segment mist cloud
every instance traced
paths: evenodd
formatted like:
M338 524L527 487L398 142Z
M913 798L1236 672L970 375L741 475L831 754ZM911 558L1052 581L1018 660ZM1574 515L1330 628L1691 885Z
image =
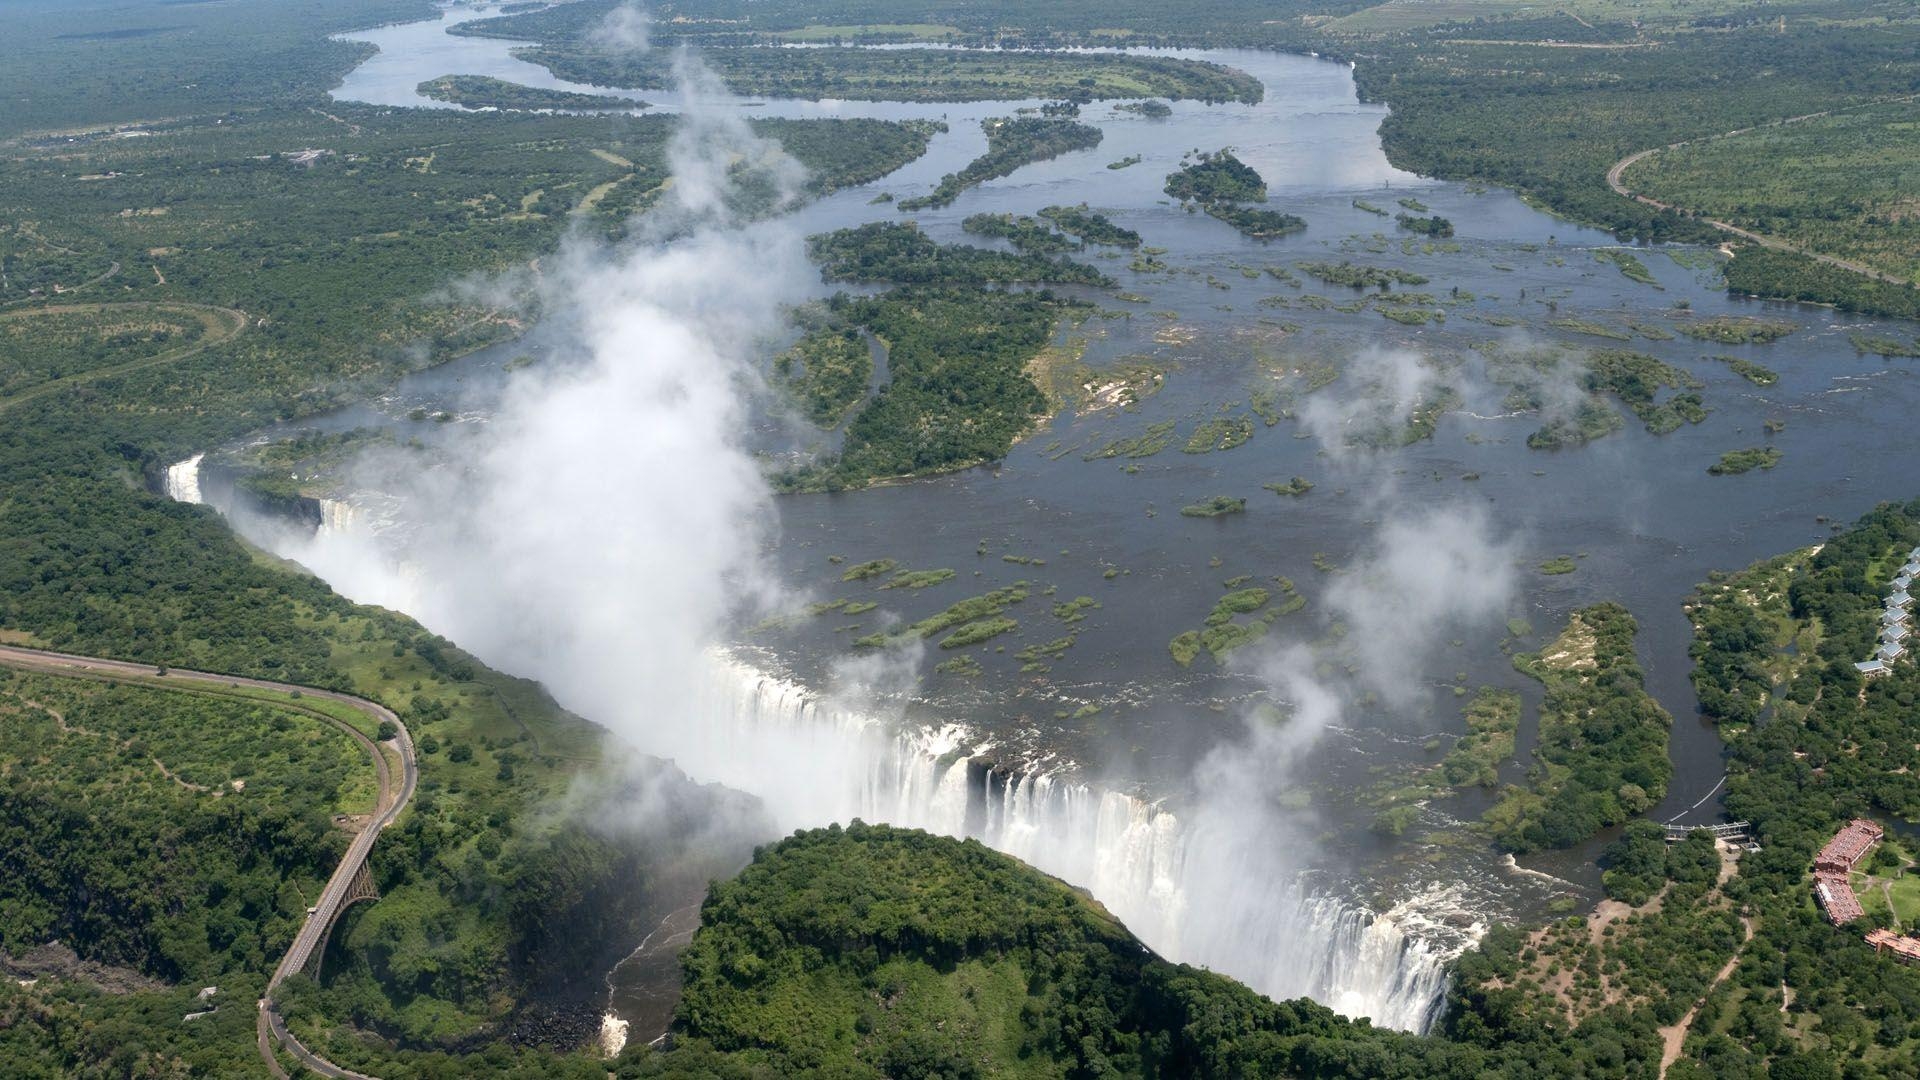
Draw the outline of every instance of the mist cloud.
M643 4L630 0L610 10L589 34L589 43L606 51L642 53L651 48L651 17Z

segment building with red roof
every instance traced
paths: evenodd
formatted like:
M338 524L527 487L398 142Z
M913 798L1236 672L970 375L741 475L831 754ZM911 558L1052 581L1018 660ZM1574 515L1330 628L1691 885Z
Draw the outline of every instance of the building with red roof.
M1842 828L1820 851L1814 861L1815 871L1844 875L1851 872L1860 859L1884 836L1884 830L1873 822L1863 819L1855 819Z

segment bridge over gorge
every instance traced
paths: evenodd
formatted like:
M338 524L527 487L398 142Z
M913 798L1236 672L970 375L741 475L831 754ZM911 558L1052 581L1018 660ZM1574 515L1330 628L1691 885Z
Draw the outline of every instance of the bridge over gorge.
M1686 839L1692 832L1703 830L1710 832L1716 840L1723 840L1734 843L1745 843L1754 840L1750 822L1740 821L1736 822L1707 825L1682 825L1668 824L1663 826L1666 841L1670 843Z
M191 671L0 645L0 664L37 673L93 679L173 691L247 698L306 715L342 730L367 752L377 772L378 792L372 817L354 838L273 973L258 1004L257 1044L272 1076L289 1080L275 1052L276 1044L312 1072L339 1080L374 1080L340 1067L309 1051L286 1029L273 1001L274 990L296 971L317 976L326 944L341 914L357 901L378 899L366 862L378 835L400 815L414 794L418 776L416 756L409 731L391 710L370 700L328 690L220 674ZM314 705L318 702L345 706L378 725L388 724L396 734L380 743L349 721Z

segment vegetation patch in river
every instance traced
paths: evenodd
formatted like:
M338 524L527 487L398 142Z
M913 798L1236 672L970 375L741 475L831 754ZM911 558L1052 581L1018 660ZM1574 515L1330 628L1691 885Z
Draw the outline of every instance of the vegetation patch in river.
M1110 278L1091 267L1060 257L993 251L968 245L941 244L924 235L914 223L877 222L811 237L808 250L828 281L916 284L978 285L1007 283L1113 285Z
M1339 263L1304 261L1295 264L1304 272L1328 284L1347 286L1358 289L1375 288L1386 290L1395 284L1412 285L1426 284L1430 279L1423 275L1399 268L1363 266L1344 260Z
M982 213L969 216L961 221L962 229L969 234L1005 240L1022 253L1041 255L1053 255L1079 250L1082 245L1073 238L1056 231L1044 222L1031 217L1003 213L997 214Z
M1777 447L1756 447L1728 451L1722 454L1718 460L1706 470L1712 475L1737 475L1757 469L1769 470L1775 467L1784 455Z
M1170 420L1151 424L1139 435L1112 440L1099 450L1087 455L1085 460L1107 459L1121 457L1136 459L1154 456L1168 447L1173 441L1178 422Z
M1264 203L1267 198L1266 184L1257 171L1243 163L1227 149L1211 153L1203 152L1184 162L1179 170L1168 176L1164 188L1167 194L1232 226L1251 239L1272 239L1305 229L1305 220L1293 215L1250 207L1245 203Z
M1049 205L1038 212L1038 216L1051 222L1062 231L1075 235L1084 243L1137 249L1143 241L1137 232L1116 225L1104 215L1089 209L1086 203L1076 206Z
M982 121L988 144L987 151L957 173L947 174L929 195L900 200L897 205L902 212L949 206L966 189L988 180L1006 176L1022 166L1049 159L1072 151L1092 148L1102 141L1103 134L1099 128L1066 119L999 118Z
M1089 306L1039 293L905 288L870 297L837 296L831 304L847 322L864 327L888 345L888 382L848 419L839 453L777 473L773 483L784 491L821 491L860 487L882 478L933 475L1000 459L1048 408L1048 398L1035 383L1030 366L1052 338L1061 315L1089 310Z
M492 77L469 75L446 75L419 83L415 90L422 96L471 108L491 108L508 111L549 110L580 111L625 111L650 108L649 103L610 95L598 95L531 87Z
M1657 281L1642 261L1631 251L1621 248L1605 248L1596 250L1594 254L1597 260L1608 263L1616 267L1622 275L1635 282L1659 288Z
M1403 213L1396 215L1396 223L1402 228L1421 235L1438 238L1446 238L1454 235L1454 227L1451 221L1438 215L1428 216L1419 216Z
M1892 336L1868 334L1856 332L1849 334L1849 340L1858 351L1890 358L1909 358L1920 357L1920 339L1916 339L1910 344Z
M1216 495L1200 502L1183 506L1179 512L1184 516L1209 518L1244 513L1246 506L1246 499L1222 495Z
M1717 356L1713 358L1727 365L1737 374L1757 386L1770 386L1776 383L1779 377L1775 371L1752 361L1732 356Z
M1798 325L1790 321L1734 316L1724 316L1704 319L1683 321L1676 325L1680 332L1696 339L1723 344L1762 344L1776 341L1798 330Z
M1224 416L1209 419L1199 424L1190 435L1182 451L1189 454L1204 454L1219 450L1229 450L1244 444L1252 437L1254 426L1251 420L1243 416Z
M1488 831L1501 846L1516 852L1577 845L1604 828L1646 811L1664 797L1672 770L1667 748L1671 717L1645 690L1634 647L1638 622L1618 604L1600 603L1573 613L1565 630L1540 653L1515 656L1515 667L1545 684L1546 692L1541 708L1536 766L1526 787L1509 788L1483 818Z
M989 621L1001 618L1008 606L1025 601L1029 592L1028 582L1020 581L1011 585L959 601L932 615L894 630L864 636L853 642L858 647L875 648L896 645L912 640L929 638L970 623L986 623L990 626L998 624ZM984 632L988 627L983 626L972 633ZM993 631L999 633L1013 627Z
M1216 664L1223 663L1232 651L1264 636L1275 619L1303 608L1306 602L1288 578L1273 578L1273 587L1234 585L1246 579L1235 579L1207 616L1199 629L1184 631L1169 641L1169 654L1180 667L1189 667L1204 651Z

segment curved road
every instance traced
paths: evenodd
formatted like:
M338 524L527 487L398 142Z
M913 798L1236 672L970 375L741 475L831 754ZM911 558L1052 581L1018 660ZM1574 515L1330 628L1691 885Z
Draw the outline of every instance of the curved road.
M198 317L206 330L203 337L186 345L133 361L74 373L33 385L12 396L0 397L0 411L75 385L119 376L143 369L177 362L229 341L247 329L248 317L241 310L198 303L166 301L132 301L113 303L90 303L45 305L0 313L0 320L22 319L44 314L92 313L132 309L184 311Z
M1762 129L1790 125L1831 115L1836 110L1824 110L1709 136L1642 150L1620 159L1606 172L1606 183L1616 194L1630 198L1645 205L1695 218L1717 229L1770 249L1789 252L1881 281L1896 284L1909 284L1902 279L1861 263L1815 252L1799 245L1764 235L1631 191L1624 183L1623 174L1632 165L1654 154L1699 142L1706 142L1738 136ZM1884 104L1913 100L1920 95L1910 95L1866 104Z
M418 776L416 757L409 731L391 710L370 700L328 690L227 675L170 669L163 675L152 665L71 655L0 645L0 664L29 671L190 692L259 699L230 693L236 689L262 690L341 703L375 721L391 723L397 733L391 742L400 757L400 776L396 785L391 762L376 742L347 722L293 702L273 702L277 706L292 709L332 724L352 737L370 755L378 775L379 787L373 819L355 837L269 981L259 1004L258 1041L262 1054L274 1076L285 1077L272 1048L276 1042L313 1071L338 1080L372 1080L362 1074L340 1068L308 1051L285 1027L272 1002L273 992L282 981L305 966L347 900L353 878L363 869L378 834L398 817L414 794Z

